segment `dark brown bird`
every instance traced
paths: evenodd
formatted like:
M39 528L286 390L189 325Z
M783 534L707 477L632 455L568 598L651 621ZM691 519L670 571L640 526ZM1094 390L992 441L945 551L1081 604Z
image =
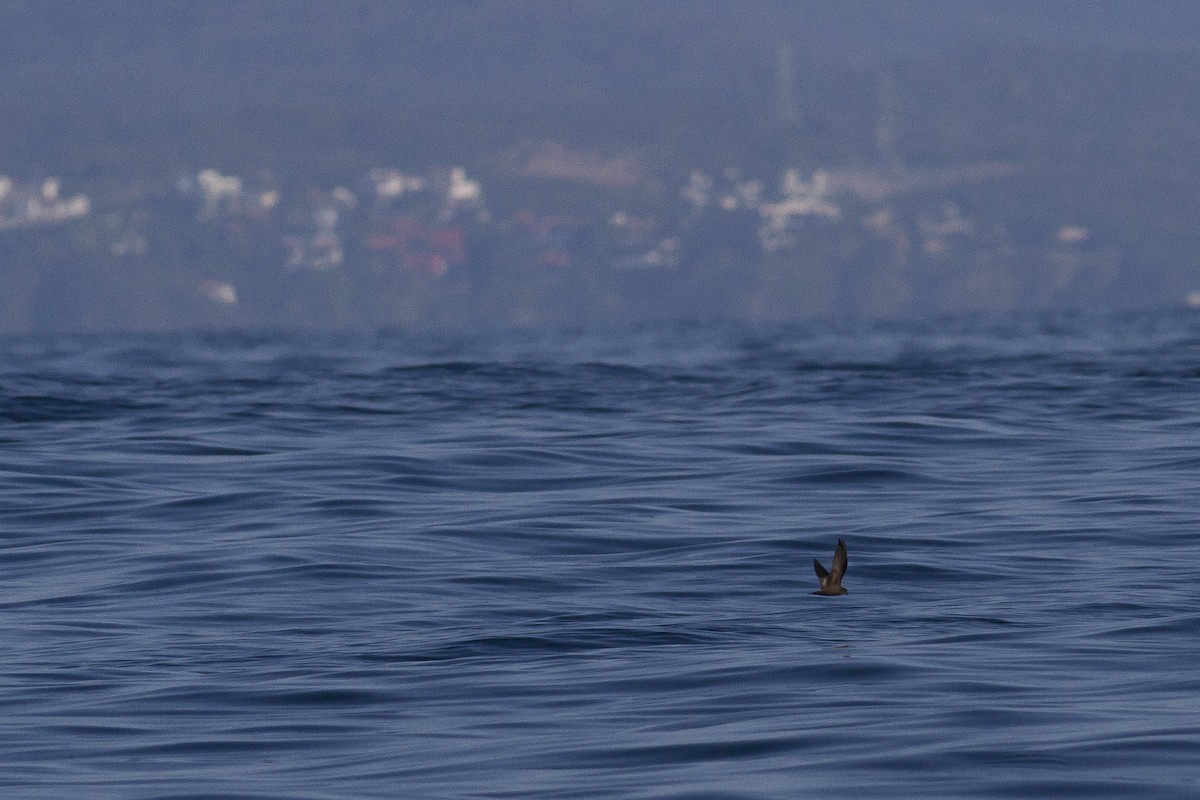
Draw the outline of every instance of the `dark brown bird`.
M832 569L827 571L819 561L814 558L814 567L821 584L820 589L811 594L829 596L849 594L847 590L840 585L847 568L847 554L844 542L839 538L832 561Z

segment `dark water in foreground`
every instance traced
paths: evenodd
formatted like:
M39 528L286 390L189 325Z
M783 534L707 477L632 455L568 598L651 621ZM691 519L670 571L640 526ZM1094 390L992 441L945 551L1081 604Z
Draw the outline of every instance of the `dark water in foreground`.
M760 329L684 328L608 337L523 334L461 341L400 335L310 338L220 336L60 338L0 340L0 796L19 798L1015 798L1200 797L1200 315L1168 314L1130 318L957 321L925 326ZM813 556L827 563L839 536L849 543L848 597L814 598Z

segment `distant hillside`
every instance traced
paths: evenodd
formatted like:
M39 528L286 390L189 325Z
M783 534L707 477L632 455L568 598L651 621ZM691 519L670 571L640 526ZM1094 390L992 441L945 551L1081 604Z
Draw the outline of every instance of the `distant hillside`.
M1200 136L1200 4L1185 0L1137 4L1114 0L475 0L111 0L7 0L0 13L0 331L395 325L588 324L699 316L771 320L821 316L895 316L1058 307L1118 308L1200 301L1200 186L1192 178Z
M684 2L633 0L447 0L443 1L261 0L254 2L11 0L0 7L0 172L20 170L84 178L211 164L240 170L264 167L332 174L374 163L479 162L521 141L559 140L608 152L647 147L664 163L803 160L819 163L852 158L871 146L878 68L887 64L902 71L962 63L970 73L974 52L1000 51L986 66L999 74L962 76L967 82L1004 81L1004 69L1031 74L1015 46L1065 52L1174 52L1200 21L1200 5L1185 1L1139 4L1120 2L874 2L869 0ZM786 42L793 54L800 127L782 137L779 122L779 47ZM950 95L922 89L903 98L905 118L932 119ZM918 149L944 146L937 130ZM1008 89L992 87L1001 102L1014 100ZM1092 76L1075 74L1085 91ZM991 119L971 118L989 132ZM1041 59L1052 74L1060 65ZM1168 72L1158 82L1184 77Z

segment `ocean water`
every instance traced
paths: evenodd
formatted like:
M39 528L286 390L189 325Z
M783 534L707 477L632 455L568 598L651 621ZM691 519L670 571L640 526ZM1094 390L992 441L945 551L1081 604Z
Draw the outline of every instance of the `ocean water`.
M522 332L470 337L407 334L102 336L0 339L0 796L15 798L805 798L1200 798L1200 315L1175 311L1122 317L1072 315L785 327L679 326L620 333ZM849 546L848 596L818 597L812 558L828 563L838 537Z

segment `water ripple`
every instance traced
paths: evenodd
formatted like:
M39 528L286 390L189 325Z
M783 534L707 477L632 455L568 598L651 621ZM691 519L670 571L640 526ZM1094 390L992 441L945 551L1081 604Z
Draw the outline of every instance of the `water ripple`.
M1147 317L962 319L917 325L693 326L611 335L517 332L474 340L389 333L291 338L269 335L54 337L0 341L0 603L9 645L0 680L6 723L0 742L5 796L149 798L789 798L823 794L873 798L1197 796L1200 540L1195 536L1200 317L1163 313ZM814 597L813 557L827 563L838 537L850 544L847 597Z

